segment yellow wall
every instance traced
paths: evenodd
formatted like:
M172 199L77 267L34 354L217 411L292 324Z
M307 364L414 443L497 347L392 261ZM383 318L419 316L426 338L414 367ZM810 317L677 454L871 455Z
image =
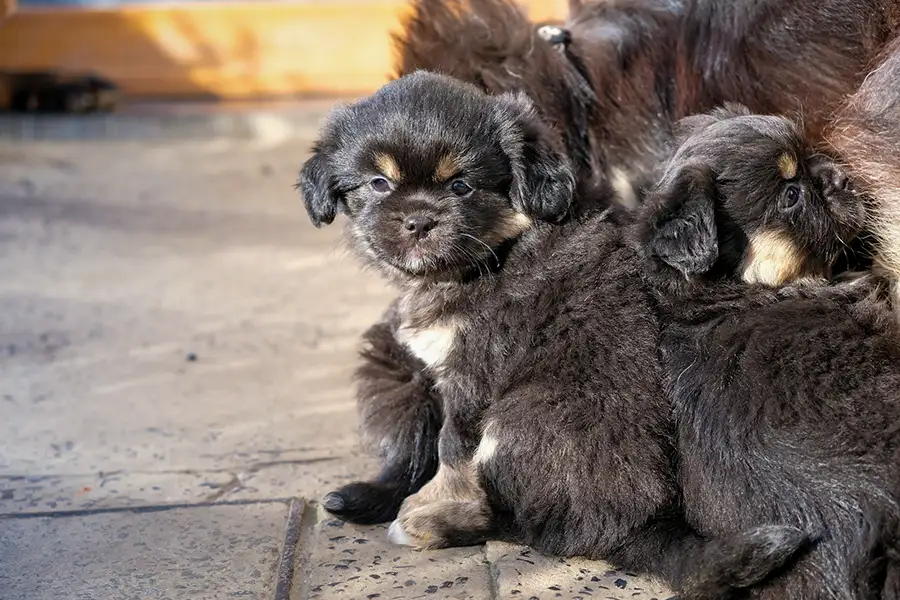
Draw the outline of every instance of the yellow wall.
M297 94L354 94L373 90L384 83L392 68L392 52L388 32L395 29L408 4L402 0L363 1L333 0L327 3L279 2L259 2L128 7L114 10L66 9L19 9L0 29L0 69L53 68L96 71L113 79L129 94L149 96L207 95L230 99ZM564 16L567 0L527 0L523 2L534 20Z

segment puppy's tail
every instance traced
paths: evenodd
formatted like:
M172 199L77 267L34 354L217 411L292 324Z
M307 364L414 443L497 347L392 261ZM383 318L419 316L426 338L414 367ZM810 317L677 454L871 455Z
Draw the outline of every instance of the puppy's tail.
M680 556L672 556L672 577L679 591L679 600L724 600L745 594L748 589L763 583L802 555L811 545L813 541L807 533L795 527L776 525L758 526L726 537L703 541L696 540L688 541L685 547L681 548Z
M876 263L887 273L893 284L892 296L895 302L900 301L900 182L900 86L896 85L900 77L900 37L888 46L877 67L838 112L827 139L846 165L856 182L869 196L869 225L876 239Z
M609 559L620 567L657 574L665 579L678 594L678 600L728 600L745 596L749 589L766 583L803 556L816 540L808 533L795 527L784 525L770 525L760 526L718 537L701 537L680 519L661 519L653 525L634 533Z
M393 36L397 52L396 73L398 77L420 70L439 72L473 84L490 93L523 91L528 94L544 118L562 134L571 158L578 166L589 167L590 143L586 133L598 98L579 59L568 52L568 33L561 29L552 28L542 34L512 0L411 0L411 13L404 23L402 31ZM572 2L573 10L580 6L580 2Z
M329 512L345 520L362 524L382 523L394 519L404 499L417 491L434 476L438 465L437 445L442 419L441 399L433 389L433 383L424 372L424 365L396 340L397 317L392 309L383 321L370 328L364 335L366 346L362 353L363 362L356 372L358 406L362 438L380 454L383 466L378 476L372 481L354 482L326 495L321 502Z

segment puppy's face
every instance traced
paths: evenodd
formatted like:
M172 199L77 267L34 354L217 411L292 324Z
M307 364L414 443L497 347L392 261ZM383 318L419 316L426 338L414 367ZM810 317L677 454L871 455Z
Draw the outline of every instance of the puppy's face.
M332 115L310 160L302 167L299 184L311 220L318 226L332 222L338 211L348 216L351 245L371 263L399 281L455 279L472 269L491 267L498 248L530 227L535 219L554 221L566 215L572 199L574 179L567 163L553 145L526 97L517 96L488 96L473 87L450 78L418 72L392 82L372 96Z
M825 277L846 247L864 228L865 205L839 167L829 158L813 153L803 142L798 126L782 117L751 115L741 107L732 106L682 121L682 141L648 203L648 241L656 256L688 277L715 269L723 274L739 276L746 281L777 285L805 276Z

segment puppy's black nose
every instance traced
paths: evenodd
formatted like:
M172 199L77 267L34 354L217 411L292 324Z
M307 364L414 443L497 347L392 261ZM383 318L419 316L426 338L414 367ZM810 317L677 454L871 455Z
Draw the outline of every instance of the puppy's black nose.
M835 169L823 178L823 188L826 195L846 190L849 181L847 176L840 169Z
M434 219L423 215L411 215L404 220L404 228L412 235L419 239L425 238L436 223Z

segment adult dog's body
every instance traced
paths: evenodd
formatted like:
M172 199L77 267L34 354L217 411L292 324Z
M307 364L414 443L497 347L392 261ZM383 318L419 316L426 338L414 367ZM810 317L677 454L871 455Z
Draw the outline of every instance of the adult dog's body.
M726 102L739 102L758 114L796 114L803 123L808 141L821 142L835 110L859 87L900 25L900 0L734 0L616 0L592 2L570 1L570 15L565 25L568 41L556 46L548 43L512 0L414 0L413 12L397 39L399 76L421 69L449 74L493 93L518 90L527 92L547 119L568 142L568 148L582 178L605 176L629 202L654 181L655 168L667 157L675 120L711 109Z
M528 93L572 160L579 182L608 181L616 188L621 203L636 205L641 189L653 182L655 169L669 152L675 119L730 100L742 102L756 112L794 112L801 115L809 137L821 139L831 113L855 90L895 30L900 4L897 0L803 0L799 2L717 2L710 0L622 0L592 3L572 2L568 41L555 45L548 43L514 4L507 0L415 0L412 15L398 39L398 75L424 69L447 73L494 93L521 89ZM440 402L423 364L397 339L389 317L365 334L368 345L358 377L362 437L380 453L385 467L375 481L354 483L325 497L324 505L336 514L357 522L379 522L393 518L404 497L420 488L436 472ZM877 192L881 211L872 211L882 243L879 252L889 270L900 275L900 233L894 234L900 204L885 173L895 172L889 138L879 137L884 124L900 124L900 104L878 104L869 98L892 93L894 64L889 60L873 90L864 88L858 101L843 113L842 139L832 135L835 146L849 157L864 182L883 182Z
M828 133L828 140L854 177L866 190L871 199L871 214L869 228L874 234L877 245L877 266L889 276L893 285L892 296L895 306L900 306L900 152L900 86L896 85L900 77L900 37L886 48L877 65L857 91L839 110Z

